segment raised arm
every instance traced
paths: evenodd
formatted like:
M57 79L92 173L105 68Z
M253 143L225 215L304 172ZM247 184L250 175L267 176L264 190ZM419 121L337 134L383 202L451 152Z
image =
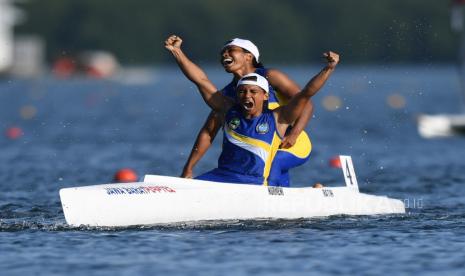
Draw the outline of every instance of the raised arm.
M286 98L286 101L288 101L295 95L301 91L300 87L285 74L279 70L273 69L269 69L267 73L267 78L271 86L282 95ZM297 138L304 129L310 120L313 113L313 103L311 99L310 99L307 104L302 113L297 119L294 124L291 130L283 138L280 148L289 148L293 146L296 142Z
M194 145L184 167L182 172L181 177L188 178L193 178L193 171L194 167L203 156L211 145L215 137L223 122L223 115L219 114L212 111L209 115L198 135Z
M171 52L179 67L187 78L196 85L204 100L212 109L218 112L225 112L233 104L232 100L218 92L215 86L208 78L204 71L200 67L195 64L185 55L181 49L182 39L172 34L165 42L165 48Z
M339 61L339 55L333 52L328 52L324 53L324 56L327 60L327 65L315 76L309 81L302 91L293 97L287 105L281 107L276 110L277 120L279 125L288 125L293 123L302 113L310 98L316 94L321 88L323 86L334 70Z

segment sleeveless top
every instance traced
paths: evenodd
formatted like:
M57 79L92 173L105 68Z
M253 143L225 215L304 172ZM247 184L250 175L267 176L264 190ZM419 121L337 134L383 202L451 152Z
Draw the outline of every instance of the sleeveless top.
M281 138L277 132L275 120L272 111L266 108L262 114L251 119L244 118L241 108L237 104L226 113L223 129L223 148L218 161L218 168L237 174L252 177L256 180L255 183L260 183L266 185L272 162L279 146L281 142Z

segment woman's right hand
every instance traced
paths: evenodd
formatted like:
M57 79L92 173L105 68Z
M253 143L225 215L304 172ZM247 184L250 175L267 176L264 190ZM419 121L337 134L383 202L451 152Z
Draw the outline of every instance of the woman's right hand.
M169 50L169 51L173 51L176 48L180 48L180 47L182 43L182 39L178 36L174 35L170 35L165 41L165 48Z

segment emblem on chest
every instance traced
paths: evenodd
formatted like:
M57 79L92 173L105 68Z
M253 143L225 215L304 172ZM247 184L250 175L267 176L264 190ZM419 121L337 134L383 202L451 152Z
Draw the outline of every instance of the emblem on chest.
M237 129L237 128L240 124L240 119L238 118L234 118L230 120L228 124L229 128L233 130Z
M269 132L269 124L265 122L266 123L262 123L258 124L257 123L256 130L259 134L265 134Z

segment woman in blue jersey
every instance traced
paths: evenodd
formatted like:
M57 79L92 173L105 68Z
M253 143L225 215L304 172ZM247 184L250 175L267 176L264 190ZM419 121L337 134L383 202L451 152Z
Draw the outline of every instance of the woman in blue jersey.
M266 69L258 62L259 56L258 48L250 41L236 38L226 43L223 48L221 54L221 62L226 72L233 74L234 76L233 80L220 91L231 98L235 98L235 88L238 80L246 74L254 72L266 77L270 84L268 104L268 108L273 109L285 103L294 95L300 91L298 85L281 72L274 69ZM288 170L293 167L300 165L307 161L311 150L311 143L306 133L303 131L312 114L313 107L310 100L308 106L292 127L287 130L271 168L270 177L280 186L289 186L289 175ZM205 123L198 136L196 142L186 163L181 176L186 177L192 177L193 168L210 146L221 125L218 118L218 114L212 112ZM168 38L165 43L171 45L181 51L180 47L182 43L181 38L173 35ZM190 70L190 68L182 68L182 70Z
M273 109L285 103L294 95L300 91L300 87L286 75L278 70L274 69L266 69L258 62L259 56L258 48L250 41L236 38L226 43L221 52L221 62L226 72L230 73L234 75L233 80L220 91L231 98L235 98L235 88L238 80L246 74L254 72L266 77L270 85L269 91L268 108ZM270 174L270 178L275 179L278 186L289 186L290 183L288 170L293 167L299 166L308 160L311 149L311 143L307 134L303 131L312 114L313 106L310 99L308 106L294 124L293 127L288 129L273 162ZM197 137L196 141L182 172L182 177L192 177L193 173L193 168L209 148L218 131L221 126L221 123L214 112L211 112ZM181 51L180 47L182 43L181 37L172 35L167 39L165 43L173 45ZM189 68L185 68L182 70L189 70Z
M197 179L225 182L275 185L279 185L279 179L272 179L270 174L272 162L287 130L302 114L308 105L309 100L323 85L333 71L339 60L339 56L331 51L325 54L328 61L327 66L309 82L301 92L292 97L288 104L270 111L266 103L270 98L268 81L260 75L255 73L248 74L239 80L236 86L236 100L226 96L217 90L202 70L188 59L180 49L176 40L168 40L164 43L166 48L171 51L181 69L188 79L195 83L204 100L214 111L224 130L223 149L216 169L200 176Z

